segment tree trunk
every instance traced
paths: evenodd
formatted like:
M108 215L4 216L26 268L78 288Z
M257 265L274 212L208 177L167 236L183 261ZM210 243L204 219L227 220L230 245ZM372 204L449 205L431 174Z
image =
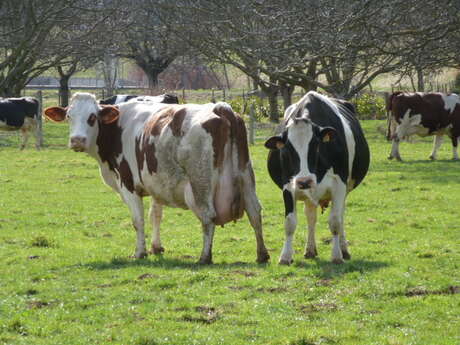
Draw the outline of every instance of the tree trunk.
M283 98L283 103L284 109L287 109L292 103L292 96L295 87L292 85L287 84L285 83L281 83L280 86L280 91Z
M417 76L417 87L418 91L423 92L425 91L425 87L423 71L420 67L418 67L416 68Z
M67 107L69 103L70 91L69 84L70 76L68 75L62 76L61 74L59 82L60 83L59 94L60 106L63 107Z

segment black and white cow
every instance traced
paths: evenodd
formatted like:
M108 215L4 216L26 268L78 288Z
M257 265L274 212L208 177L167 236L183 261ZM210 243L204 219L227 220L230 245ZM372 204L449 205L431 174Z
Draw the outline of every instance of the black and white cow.
M344 228L344 220L345 200L348 193L359 185L367 173L370 160L369 148L360 125L355 116L353 105L347 102L332 99L312 91L306 94L300 101L290 106L286 111L284 117L285 130L279 135L273 136L266 141L265 145L270 151L268 157L268 170L271 177L282 191L285 209L285 241L279 261L280 264L291 264L294 252L292 244L297 223L296 201L300 200L305 202L305 212L308 222L308 237L304 255L307 258L317 257L315 231L318 205L324 208L332 201L329 219L329 226L332 233L332 263L342 263L344 259L350 259Z
M147 255L144 232L144 211L142 197L149 196L153 199L150 214L153 227L152 252L159 255L163 250L160 239L160 227L163 206L178 207L191 210L201 220L203 232L203 248L199 262L205 264L212 263L212 247L215 225L223 225L241 218L245 210L255 232L257 245L257 262L266 262L269 258L262 234L261 207L255 191L255 181L246 138L246 130L243 120L225 103L199 105L193 104L180 105L149 102L126 102L115 106L100 106L93 95L84 93L75 93L68 108L52 107L45 110L46 115L56 121L62 121L67 117L70 122L69 148L79 152L85 152L98 161L104 181L118 193L130 209L133 223L137 233L136 258L141 258Z
M99 100L99 103L105 105L113 105L121 103L126 102L131 99L138 97L137 95L115 95L101 100Z
M0 130L8 131L15 130L20 130L22 135L21 149L24 149L27 143L30 131L35 137L36 141L35 145L38 151L40 149L41 139L41 114L39 114L39 104L38 100L32 97L22 97L20 98L10 98L0 99Z
M154 96L147 95L143 96L131 95L118 95L107 98L99 101L100 104L107 105L112 105L119 104L125 102L139 101L159 103L172 104L178 104L179 101L176 95L168 94L164 94L160 95Z

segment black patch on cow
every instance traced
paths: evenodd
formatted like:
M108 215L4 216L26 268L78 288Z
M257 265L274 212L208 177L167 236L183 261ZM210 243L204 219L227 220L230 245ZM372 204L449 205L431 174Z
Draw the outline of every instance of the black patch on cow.
M30 97L21 97L23 98L18 98L0 99L0 121L4 122L8 126L18 128L18 129L23 126L25 118L28 117L33 118L38 116L39 103L37 99Z
M93 112L89 117L87 121L88 125L91 127L93 127L97 119L96 115Z
M179 104L179 100L177 96L172 94L164 94L163 97L163 101L160 103L171 104Z
M98 149L98 153L103 163L107 162L111 171L118 171L118 164L116 159L122 152L122 142L121 138L122 134L122 128L118 124L118 120L108 124L104 124L100 121L98 122L99 128L98 134L96 142Z
M129 164L125 158L126 157L123 157L120 163L119 168L119 174L122 187L124 184L126 188L132 193L134 192L134 184L133 175L131 170Z
M291 192L287 190L283 190L283 197L285 209L285 217L286 217L291 213L294 211L294 200L293 196Z

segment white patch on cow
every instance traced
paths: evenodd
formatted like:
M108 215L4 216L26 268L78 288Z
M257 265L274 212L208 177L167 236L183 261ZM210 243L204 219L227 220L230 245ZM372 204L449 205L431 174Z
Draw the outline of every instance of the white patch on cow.
M119 104L120 103L125 102L126 98L126 95L117 95L115 100L115 104Z
M437 159L437 153L439 149L442 144L443 140L443 134L438 134L434 136L433 144L433 148L432 152L430 156L430 159L434 160Z
M448 95L442 94L441 96L443 100L444 104L444 109L448 111L450 113L452 113L455 108L457 104L460 104L460 97L456 94L453 93Z
M312 125L303 121L299 121L295 125L293 121L286 126L289 128L288 135L288 139L291 143L294 148L297 152L300 158L300 170L294 178L303 177L310 177L314 175L309 171L308 162L308 150L309 144L313 137Z
M417 114L411 115L410 114L411 109L408 109L402 118L400 123L396 129L396 135L399 140L401 140L405 137L412 136L410 135L417 134L423 136L428 135L428 129L424 128L421 124L422 116L421 114Z

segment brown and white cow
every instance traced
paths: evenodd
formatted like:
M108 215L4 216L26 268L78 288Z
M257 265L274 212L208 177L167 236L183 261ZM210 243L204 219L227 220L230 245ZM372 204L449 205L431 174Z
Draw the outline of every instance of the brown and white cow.
M215 225L222 225L241 218L245 210L255 231L257 246L257 262L266 262L269 258L263 239L261 219L261 207L255 191L255 181L247 144L246 131L243 120L233 112L230 106L224 103L201 105L189 104L183 105L146 102L128 102L115 106L101 106L92 94L78 92L72 99L69 108L52 107L45 110L46 116L58 122L68 118L70 122L70 149L87 153L98 161L103 180L118 193L130 209L134 227L137 233L136 258L141 258L147 255L144 232L144 215L142 198L150 195L152 199L150 216L153 227L152 253L158 254L164 251L160 239L160 226L163 205L192 210L202 223L203 235L203 247L199 262L205 264L212 263L212 245Z
M453 159L458 160L459 158L457 149L460 132L460 97L455 94L429 93L408 93L396 92L389 96L388 109L392 114L392 119L393 123L391 131L392 143L392 149L388 159L394 159L401 160L399 149L399 143L404 138L416 134L423 137L425 136L434 135L433 149L429 159L435 160L437 157L437 152L442 143L443 135L447 134L451 139L453 147Z

